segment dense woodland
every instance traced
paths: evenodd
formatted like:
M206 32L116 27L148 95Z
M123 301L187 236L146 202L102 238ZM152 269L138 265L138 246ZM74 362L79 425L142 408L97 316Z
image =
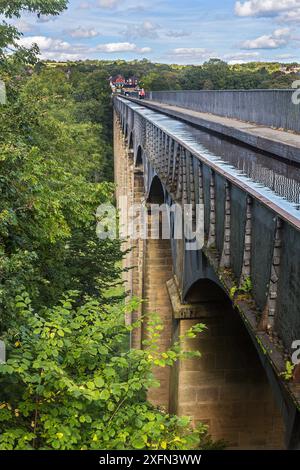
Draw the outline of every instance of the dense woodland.
M298 64L285 64L266 62L253 62L242 64L231 65L217 58L213 58L201 65L171 65L151 62L146 59L127 62L122 60L114 61L85 61L74 63L49 63L39 64L39 67L58 67L66 71L68 70L76 76L97 71L104 80L114 75L121 74L126 77L135 76L139 79L140 86L153 91L165 90L236 89L251 89L290 88L292 83L300 77L295 73L285 73L288 71L292 72L292 66ZM282 71L282 67L287 70Z
M0 257L1 275L0 298L0 338L7 346L7 362L0 365L0 449L185 449L221 446L210 442L205 425L192 430L188 419L171 416L151 406L146 399L147 388L157 385L151 373L153 365L165 367L188 355L180 350L180 341L162 356L157 350L155 336L160 329L159 321L154 314L149 329L149 338L144 351L128 350L128 337L132 328L124 325L124 312L136 308L137 299L125 307L121 278L122 243L117 240L99 240L96 235L96 210L100 203L114 201L112 142L112 107L108 77L114 74L137 75L146 89L255 88L288 87L295 77L280 73L278 64L250 64L232 67L221 61L212 60L202 66L190 67L153 64L145 60L128 63L121 61L90 61L74 63L43 63L39 61L36 48L29 50L18 47L17 40L20 32L3 22L0 27L0 76L7 86L8 103L0 107L0 162ZM64 0L26 1L19 2L1 1L0 13L6 17L19 16L21 8L44 14L58 14L67 5ZM206 329L199 325L187 334L192 337ZM7 47L15 51L8 55Z

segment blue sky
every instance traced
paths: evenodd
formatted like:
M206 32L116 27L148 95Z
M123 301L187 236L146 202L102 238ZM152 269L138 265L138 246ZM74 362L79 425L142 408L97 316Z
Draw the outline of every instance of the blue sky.
M160 62L186 64L199 64L212 57L219 57L231 63L259 60L276 60L284 62L300 61L300 0L175 0L70 0L68 10L55 19L48 17L39 18L30 14L22 15L22 19L14 21L24 33L22 43L28 45L35 42L39 45L43 58L59 60L94 59L145 59Z

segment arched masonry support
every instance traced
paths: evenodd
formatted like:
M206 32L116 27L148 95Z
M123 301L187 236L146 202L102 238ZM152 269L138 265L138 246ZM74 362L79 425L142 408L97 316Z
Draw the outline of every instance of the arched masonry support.
M300 303L300 222L266 196L261 197L259 191L243 180L233 176L226 168L190 146L189 142L172 132L156 118L156 112L150 112L138 103L118 97L114 99L115 175L118 195L127 195L131 201L148 204L147 220L149 230L154 220L149 208L150 200L167 204L192 204L193 224L197 204L204 208L204 244L201 250L188 251L186 238L176 239L173 225L174 217L170 214L171 239L165 240L160 237L126 242L131 250L123 264L129 269L125 276L126 285L130 295L137 295L144 299L141 310L132 318L136 319L155 311L160 315L164 325L160 348L164 350L193 323L201 321L207 325L207 330L200 335L198 340L187 344L188 348L199 348L203 356L193 362L180 364L172 370L156 371L162 388L149 391L149 398L156 404L178 413L191 415L195 423L200 420L208 423L213 437L226 439L232 448L300 448L300 394L296 373L294 379L286 381L283 376L286 360L291 357L293 340L300 339L299 307ZM132 347L143 347L143 340L147 335L147 321L142 328L133 334ZM124 124L127 124L127 136L134 135L133 150L124 135ZM138 148L142 148L142 165L135 166ZM159 181L163 191L154 192L153 181Z
M175 323L173 332L174 340L183 335L195 324L202 323L206 325L206 330L195 340L185 340L183 347L188 350L201 351L201 358L181 360L171 372L171 394L170 411L185 416L192 416L194 424L201 422L209 425L209 429L215 439L225 440L230 448L245 448L249 449L280 448L284 447L284 435L283 422L262 366L251 341L237 313L218 287L211 286L211 291L216 290L210 301L207 301L207 283L200 281L192 296L193 303L181 303L176 279L172 279L167 282ZM205 301L201 301L201 289L204 292ZM198 292L198 300L194 295Z

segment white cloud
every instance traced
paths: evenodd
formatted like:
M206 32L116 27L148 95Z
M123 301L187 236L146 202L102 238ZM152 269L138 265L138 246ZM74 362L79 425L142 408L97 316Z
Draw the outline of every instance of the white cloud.
M49 37L41 36L32 36L28 37L24 37L19 40L19 42L22 46L26 47L30 47L33 43L38 45L38 47L42 50L49 50L56 51L56 50L60 51L65 50L63 51L70 49L72 46L67 42L60 39L54 39Z
M91 38L96 37L101 35L101 33L92 28L87 28L79 27L74 29L66 31L68 35L74 38Z
M238 16L245 17L253 16L262 17L275 16L277 21L280 23L300 23L300 0L248 0L243 2L239 1L235 2L235 11Z
M92 8L92 4L89 2L81 2L78 7L79 9L86 10Z
M151 39L155 39L161 37L175 38L176 39L189 36L190 32L183 30L165 30L158 24L152 22L146 19L143 23L139 24L127 24L125 30L121 31L121 35L129 39L147 38Z
M59 17L58 16L48 15L38 15L40 16L36 17L36 21L39 23L47 23L52 21L56 21Z
M229 64L234 64L243 63L251 61L254 61L260 58L260 53L258 52L240 52L236 53L230 54L225 54L223 58L226 62L227 60Z
M291 31L289 28L278 28L280 29L276 29L273 33L274 37L285 37L290 35Z
M166 32L166 36L172 38L180 38L188 36L191 34L190 32L182 30L174 31L176 30L170 30Z
M127 25L125 29L120 33L124 36L128 38L149 38L153 39L158 37L158 31L160 28L160 26L151 22L151 21L146 20L141 24Z
M300 23L300 8L294 10L288 11L284 13L280 16L279 21L283 23Z
M15 26L20 32L24 33L31 32L34 28L34 26L26 21L22 19L18 19L12 22L13 26Z
M286 11L300 7L300 0L248 0L243 2L239 1L235 2L235 13L239 16L245 17L250 16L265 16L276 15L282 12Z
M121 0L98 0L97 5L100 7L108 9L112 9L119 5Z
M179 57L187 59L205 59L211 56L211 52L204 48L195 48L191 47L193 48L176 48L171 51L172 53L178 57Z
M40 54L40 56L42 60L47 60L60 62L73 61L83 60L84 59L88 57L86 56L81 55L83 54L67 52L69 53L60 52L56 52L46 51Z
M127 42L121 43L114 43L100 44L95 47L91 47L81 44L72 44L64 40L43 36L32 36L28 37L24 37L19 40L19 44L25 47L29 47L33 44L37 44L40 50L40 56L42 59L63 60L77 60L86 58L99 53L126 53L145 54L151 52L151 48L147 47L138 47L136 44Z
M113 43L101 44L96 47L96 50L99 52L109 53L128 52L132 52L140 54L147 53L151 52L151 48L147 47L145 47L139 48L136 44L128 42L122 42L118 43Z
M247 40L242 43L241 46L246 49L276 49L284 46L288 44L290 37L290 29L288 28L276 29L272 34L268 35L264 35L257 38L251 40Z
M55 39L50 37L40 36L31 36L29 37L23 37L19 40L19 44L25 47L29 47L33 44L37 44L40 50L40 57L45 60L50 59L59 61L60 60L64 61L67 60L78 60L86 57L89 49L84 46L80 45L71 45L70 43L60 39Z
M283 60L287 59L285 60L291 60L296 58L295 55L287 53L285 54L281 54L277 56L277 59Z

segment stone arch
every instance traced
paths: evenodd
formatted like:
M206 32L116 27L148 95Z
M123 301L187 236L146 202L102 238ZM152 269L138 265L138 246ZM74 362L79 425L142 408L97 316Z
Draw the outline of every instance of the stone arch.
M192 284L188 289L184 297L184 301L189 304L196 304L200 302L210 302L208 301L220 302L229 301L229 300L225 292L220 286L219 284L208 278L202 278L192 283Z
M143 150L141 146L139 145L136 153L135 164L135 168L140 169L138 170L143 170L144 165L143 158Z
M125 140L128 141L128 124L125 124L125 131L124 132Z
M177 319L176 336L181 336L195 324L204 323L207 327L195 340L185 340L185 349L190 350L197 350L201 352L201 358L181 361L172 373L171 389L179 391L172 398L170 411L182 415L191 415L194 423L206 422L214 439L225 439L229 448L250 449L275 449L284 448L284 421L274 397L271 386L257 350L237 310L233 307L232 302L220 286L208 278L201 278L192 283L185 295L185 301L175 315ZM180 301L178 294L177 306Z
M134 138L133 131L131 131L129 136L128 143L128 149L133 151L134 149Z
M147 202L151 204L163 204L165 201L165 192L161 182L158 176L156 175L155 175L152 180L149 191L147 199Z

